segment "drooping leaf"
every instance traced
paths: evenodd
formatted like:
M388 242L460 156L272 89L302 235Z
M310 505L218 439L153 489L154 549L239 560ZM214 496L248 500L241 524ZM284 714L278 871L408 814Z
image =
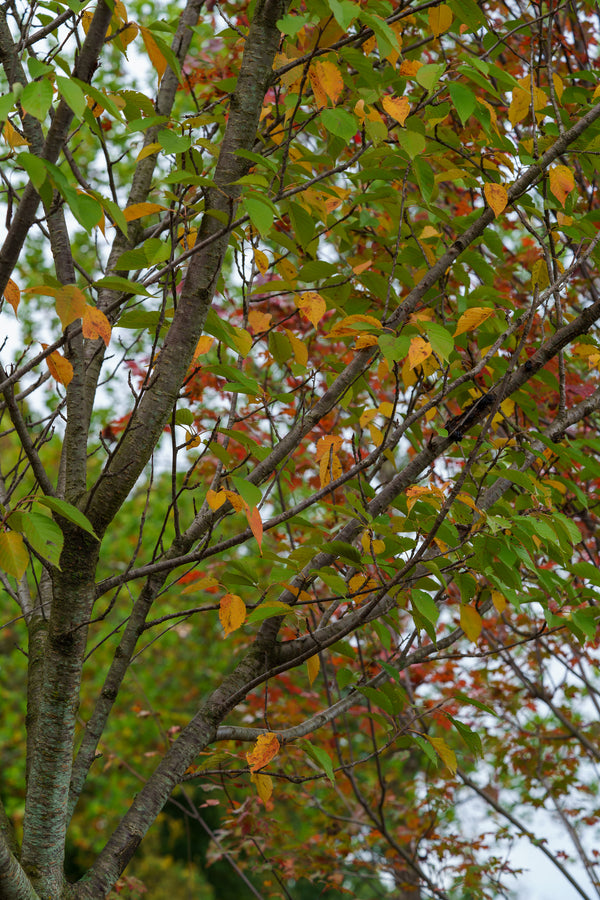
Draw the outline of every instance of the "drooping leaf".
M248 764L252 773L257 772L277 756L280 750L280 742L275 733L268 732L259 736L252 750L246 754Z

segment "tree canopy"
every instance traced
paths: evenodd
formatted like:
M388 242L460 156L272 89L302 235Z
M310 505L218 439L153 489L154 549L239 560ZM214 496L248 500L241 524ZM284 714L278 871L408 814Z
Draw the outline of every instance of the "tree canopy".
M593 2L330 0L11 2L0 7L0 198L2 202L0 396L0 753L0 895L7 900L83 900L151 892L159 877L147 855L194 860L197 897L501 898L518 889L521 841L573 896L600 897L598 854L600 727L598 638L600 435L600 248L597 158L600 151L600 18Z

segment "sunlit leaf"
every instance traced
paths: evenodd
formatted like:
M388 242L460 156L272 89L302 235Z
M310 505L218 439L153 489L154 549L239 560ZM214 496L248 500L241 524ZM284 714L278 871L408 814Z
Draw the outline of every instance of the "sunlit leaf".
M257 772L277 756L280 750L280 743L276 734L268 732L259 736L252 751L248 752L246 756L248 764L252 773Z
M227 593L223 596L220 602L219 617L223 629L226 636L239 629L246 619L246 606L243 600L237 595Z

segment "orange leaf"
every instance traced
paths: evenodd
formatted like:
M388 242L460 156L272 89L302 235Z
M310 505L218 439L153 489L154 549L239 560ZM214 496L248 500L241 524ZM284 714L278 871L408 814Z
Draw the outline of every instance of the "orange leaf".
M62 356L58 351L53 351L46 359L46 363L51 374L54 379L66 387L69 385L73 377L73 368L70 362ZM42 344L43 350L47 349L48 344Z
M318 655L314 655L307 660L307 667L309 682L310 686L312 686L320 670L320 660Z
M296 304L302 313L313 325L316 329L318 324L325 314L326 310L326 303L322 296L314 291L307 291L300 295L296 299Z
M329 451L332 449L334 453L340 449L342 444L342 438L336 435L325 435L319 439L316 445L316 459L318 460L329 454Z
M250 327L255 334L261 333L267 331L270 326L273 314L261 312L255 309L251 309L248 314L248 323Z
M279 753L280 747L280 743L275 733L265 733L258 738L253 750L247 753L246 757L252 773L256 772L270 762Z
M461 627L470 640L475 642L479 638L483 625L483 621L478 611L473 606L467 605L461 606L460 621Z
M399 74L405 77L411 77L415 76L423 64L419 61L415 60L403 60L400 66L399 70Z
M565 199L568 195L575 187L575 183L573 175L570 169L566 166L562 165L551 167L549 174L550 184L550 189L558 201L564 206Z
M231 504L236 512L241 512L245 507L245 503L240 495L233 491L226 490L222 493L224 493L227 499Z
M329 98L334 106L343 90L344 85L342 77L338 68L334 63L326 61L317 61L312 66L310 72L310 80L317 103L320 107L327 106L327 98Z
M110 341L111 333L111 326L109 321L102 311L90 305L86 305L83 317L82 326L82 332L84 337L92 340L102 338L107 348Z
M230 594L225 594L220 602L219 617L226 636L241 627L246 617L246 607L244 602L238 595Z
M221 507L225 503L227 499L225 492L223 491L216 492L210 489L207 492L206 499L209 506L214 512Z
M344 318L333 326L329 332L330 336L334 337L350 335L355 335L365 330L358 327L354 327L360 324L371 326L380 332L382 327L380 321L372 316L364 314L355 314Z
M451 9L445 3L438 6L430 8L428 12L429 27L434 36L437 37L448 30L453 20L453 15Z
M254 506L251 511L247 506L246 511L246 516L251 530L259 546L259 549L262 556L263 523L258 508Z
M17 315L17 310L20 302L21 292L17 284L11 279L9 279L3 295L5 300L11 305L16 315Z
M338 457L332 451L330 454L322 457L320 461L320 481L321 487L325 487L326 485L340 477L342 474L342 468Z
M424 362L432 353L432 347L430 343L419 336L412 338L408 353L409 368L413 369Z
M144 216L147 216L163 210L167 208L162 205L150 202L143 202L141 203L133 204L127 207L123 210L123 214L126 221L129 222L136 220Z
M150 30L140 25L140 29L145 47L150 60L158 75L158 81L160 82L167 66L167 61L155 40Z
M465 332L470 331L476 328L494 314L495 310L488 308L483 308L473 307L461 315L458 321L456 330L453 336L457 336Z
M404 96L399 98L395 96L384 96L382 100L382 104L387 114L398 122L402 126L404 125L405 121L409 114L410 110L410 105L408 99Z
M495 183L486 183L484 187L484 194L487 202L496 216L500 215L506 207L508 199L507 190L503 185Z

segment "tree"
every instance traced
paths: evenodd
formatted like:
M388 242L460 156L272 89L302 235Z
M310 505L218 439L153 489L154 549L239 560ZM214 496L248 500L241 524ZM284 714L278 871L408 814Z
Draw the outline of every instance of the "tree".
M2 322L21 321L20 343L1 349L0 566L5 684L0 822L0 894L6 899L99 898L128 887L122 875L163 808L212 838L199 855L226 860L253 896L354 895L358 897L505 897L515 882L511 843L525 835L583 898L600 891L592 840L598 820L597 626L600 362L596 158L600 132L597 10L591 3L337 1L144 4L13 1L0 9L3 240L0 256ZM539 809L558 815L565 841L554 848L535 829ZM474 797L488 813L473 819Z

